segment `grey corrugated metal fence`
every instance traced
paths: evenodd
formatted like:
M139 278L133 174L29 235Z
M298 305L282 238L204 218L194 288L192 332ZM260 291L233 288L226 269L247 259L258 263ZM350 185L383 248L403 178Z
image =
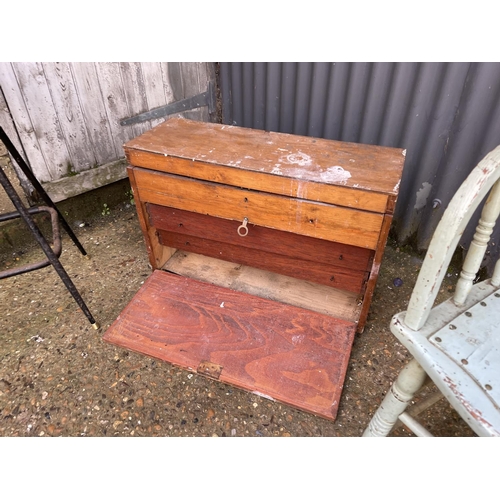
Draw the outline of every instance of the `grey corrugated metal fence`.
M459 186L471 170L486 154L500 143L500 63L297 63L221 63L220 70L223 122L248 127L355 142L405 148L407 155L394 222L394 233L401 244L411 241L420 249L426 249L444 209ZM493 234L490 256L496 256L500 231ZM473 228L464 236L463 243L470 241Z

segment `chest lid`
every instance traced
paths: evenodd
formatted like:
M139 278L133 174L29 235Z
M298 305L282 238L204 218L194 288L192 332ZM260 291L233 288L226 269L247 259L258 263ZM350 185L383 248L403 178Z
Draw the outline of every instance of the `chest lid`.
M351 143L210 123L200 122L174 117L125 144L124 148L130 164L170 173L293 197L346 206L380 213L391 212L398 194L400 181L405 158L403 149Z

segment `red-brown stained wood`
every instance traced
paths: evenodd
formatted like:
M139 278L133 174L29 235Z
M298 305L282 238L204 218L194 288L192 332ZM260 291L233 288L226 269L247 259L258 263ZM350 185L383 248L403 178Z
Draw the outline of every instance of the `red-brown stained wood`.
M223 243L199 237L158 230L159 240L163 245L231 262L250 266L299 279L317 283L360 294L363 292L368 275L367 271L350 270L310 260L304 260L297 257L291 257L263 251L253 248L246 248L233 244Z
M220 370L212 370L218 380L279 401L329 419L335 420L354 335L355 324L320 314L160 271L154 271L136 295L104 335L104 341L195 371L205 372L208 367L220 367Z
M208 239L214 242L228 243L240 246L245 249L256 249L310 261L323 263L338 267L347 269L367 271L371 269L373 251L358 247L322 240L283 231L274 230L249 223L247 236L243 237L238 235L237 230L241 222L217 218L205 215L153 204L147 204L150 225L160 229L185 235Z
M360 316L357 328L357 332L359 333L363 332L367 318L373 294L375 289L382 260L392 220L392 215L385 215L379 241L374 257L372 267L366 287Z
M405 158L402 149L335 141L210 123L203 123L174 117L155 128L128 142L123 148L129 156L136 150L232 167L246 171L262 172L271 176L278 176L329 185L347 186L354 189L384 193L388 195L397 196ZM340 167L341 171L333 169Z

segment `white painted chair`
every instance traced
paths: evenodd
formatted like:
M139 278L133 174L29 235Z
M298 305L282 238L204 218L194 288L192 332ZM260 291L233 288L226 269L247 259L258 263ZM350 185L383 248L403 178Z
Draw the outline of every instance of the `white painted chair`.
M417 280L407 310L394 316L391 321L390 330L414 357L400 373L367 427L363 436L387 436L399 420L418 436L432 436L422 425L405 411L410 402L429 376L439 390L475 433L480 436L500 436L500 260L496 263L492 278L473 285L500 210L500 145L477 165L455 194L435 231ZM454 297L434 307L436 297L455 250L464 231L475 210L489 193L458 280Z

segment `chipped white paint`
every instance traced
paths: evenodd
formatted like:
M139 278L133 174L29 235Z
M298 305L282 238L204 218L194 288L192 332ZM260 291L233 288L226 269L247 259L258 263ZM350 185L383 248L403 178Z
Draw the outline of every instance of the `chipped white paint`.
M349 161L354 163L356 160L352 159L349 159Z
M373 265L371 273L378 275L379 271L380 271L380 267L381 263L378 263Z
M292 336L292 343L295 345L302 343L305 338L305 335L301 334L302 335L296 335Z
M265 398L272 401L275 401L274 398L271 397L265 394L261 393L257 391L252 391L252 394L257 395L257 396Z
M325 171L320 173L320 177L322 181L327 182L332 182L341 183L345 184L351 176L350 172L346 170L340 166L327 167L329 168Z
M292 153L288 155L282 157L278 160L282 163L296 164L300 166L309 166L312 164L312 160L310 156L300 151L296 153Z
M401 178L394 187L393 190L395 192L397 192L399 189L399 185L400 187Z
M491 232L500 212L500 147L497 147L478 164L456 192L436 228L406 310L392 317L390 330L414 358L402 371L374 416L364 435L369 436L387 435L428 375L458 413L478 436L500 436L500 412L498 408L500 389L496 384L500 371L500 345L497 334L500 315L498 287L488 279L469 286L479 269ZM483 208L473 241L464 262L454 297L434 305L452 257L469 222L489 191L489 196Z
M254 157L250 156L246 156L243 158L248 159L254 159Z
M308 168L289 167L285 165L284 167L280 164L276 164L270 172L277 175L283 175L297 179L321 180L322 182L327 183L346 184L348 179L351 178L351 173L340 166L335 166L329 167L325 170L320 170L321 166L313 165ZM283 161L282 157L279 161Z
M414 206L414 209L419 210L425 207L427 203L427 200L430 194L432 187L431 183L424 182L419 190L416 194L416 202Z
M402 154L405 158L406 156L407 151L405 148L402 152Z
M220 304L220 308L224 308L224 301Z
M307 184L305 183L299 182L297 188L297 197L302 199L306 199L307 197Z

